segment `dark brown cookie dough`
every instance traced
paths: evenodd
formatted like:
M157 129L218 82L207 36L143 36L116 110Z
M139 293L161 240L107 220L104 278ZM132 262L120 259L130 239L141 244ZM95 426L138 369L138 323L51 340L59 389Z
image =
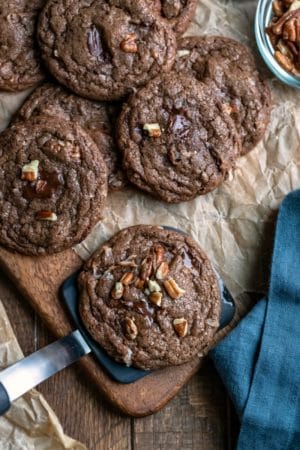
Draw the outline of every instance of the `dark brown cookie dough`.
M123 108L117 129L119 146L123 152L123 165L127 171L128 179L142 189L168 202L175 203L192 199L199 195L205 194L214 189L225 179L229 171L235 166L235 162L240 153L240 141L234 123L220 101L216 99L213 92L208 85L198 82L195 78L171 72L163 77L157 77L136 93Z
M178 35L183 34L187 29L195 14L196 9L197 5L197 0L157 0L157 5L160 10L160 14L170 23L174 31Z
M40 59L38 49L35 40L35 32L38 13L46 0L33 1L27 0L13 2L9 1L1 1L0 10L0 90L13 92L23 90L31 86L40 81L44 78L44 74L40 64Z
M108 168L108 186L110 190L118 190L124 187L127 183L126 178L121 166L121 158L115 142L114 133L114 125L120 109L120 105L111 103L101 102L97 102L80 97L72 93L57 85L47 83L37 88L25 102L17 114L15 121L28 120L31 116L48 115L55 117L60 117L64 120L77 122L88 132L95 142L100 150Z
M220 293L216 276L207 257L192 238L174 231L165 230L160 227L143 225L128 228L120 232L102 246L86 264L79 277L80 299L80 311L83 322L94 339L117 361L145 369L156 369L184 363L201 353L210 343L219 326L220 304Z
M243 145L242 154L249 153L262 138L270 119L271 103L271 94L268 85L261 77L257 69L254 58L249 49L235 40L229 38L216 36L205 36L201 37L189 37L179 40L175 69L179 72L186 72L193 75L199 80L210 83L213 81L216 85L215 94L219 96L233 119L241 136Z
M80 242L101 217L107 192L107 167L93 139L77 124L46 116L41 116L16 124L0 135L0 243L12 250L29 255L38 255L55 253Z
M59 81L80 95L97 100L119 100L161 72L170 70L174 62L176 42L174 33L166 21L160 19L153 5L149 6L147 0L76 0L50 0L45 7L40 17L38 36L43 56L50 71Z

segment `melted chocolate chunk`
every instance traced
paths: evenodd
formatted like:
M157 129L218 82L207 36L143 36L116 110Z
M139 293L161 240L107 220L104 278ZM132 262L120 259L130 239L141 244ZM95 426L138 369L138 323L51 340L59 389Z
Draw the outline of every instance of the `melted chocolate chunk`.
M190 130L192 123L185 116L178 114L176 114L172 119L170 125L170 131L174 134L178 135L179 137L183 137L187 136Z
M39 174L37 182L26 183L23 189L23 194L26 199L31 200L35 198L47 198L51 197L54 192L61 186L64 184L63 175L56 171L48 172L43 170L39 170Z
M107 61L109 60L110 56L108 48L103 37L103 33L101 32L100 28L94 25L93 25L91 29L88 31L87 38L87 42L90 54L93 56L95 56L98 60Z
M155 311L153 307L152 308L148 302L148 301L141 299L143 300L135 301L124 301L123 303L128 309L136 312L144 317L147 317L150 321L150 323L153 323L153 318Z

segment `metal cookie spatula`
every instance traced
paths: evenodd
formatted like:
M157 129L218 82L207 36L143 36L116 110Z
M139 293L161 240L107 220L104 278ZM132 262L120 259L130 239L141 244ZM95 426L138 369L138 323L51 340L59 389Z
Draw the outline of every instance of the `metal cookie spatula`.
M127 367L115 361L107 355L105 351L95 342L86 330L81 321L78 311L78 303L77 274L74 274L63 283L61 290L62 298L75 325L77 330L49 345L26 357L0 372L0 415L4 414L10 407L12 402L21 396L26 392L66 367L77 361L83 356L92 352L95 357L111 378L120 383L130 383L134 382L150 373L149 371L142 370L131 367ZM234 302L232 297L219 275L217 274L219 282L221 295L221 309L220 330L228 325L234 316L235 308Z

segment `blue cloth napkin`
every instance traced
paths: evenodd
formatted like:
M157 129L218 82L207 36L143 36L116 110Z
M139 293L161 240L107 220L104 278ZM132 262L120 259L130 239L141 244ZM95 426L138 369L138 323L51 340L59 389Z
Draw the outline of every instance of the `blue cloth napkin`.
M231 396L241 420L241 427L237 445L237 450L300 450L300 189L288 195L283 202L280 209L277 223L269 291L267 299L261 300L230 334L209 353Z

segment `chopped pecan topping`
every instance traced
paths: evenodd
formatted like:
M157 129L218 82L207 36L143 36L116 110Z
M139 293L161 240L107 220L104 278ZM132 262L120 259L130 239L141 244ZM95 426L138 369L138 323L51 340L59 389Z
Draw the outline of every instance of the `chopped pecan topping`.
M147 280L151 277L153 265L152 257L148 256L143 261L141 265L140 278L143 280Z
M186 336L188 331L188 323L186 319L184 318L178 318L173 321L173 326L178 336L182 338Z
M42 210L42 211L37 212L36 217L38 220L49 221L57 221L57 216L54 212L46 210Z
M37 180L38 176L38 172L39 162L38 160L34 160L29 163L23 166L22 169L21 179L24 180L32 182L33 181Z
M161 290L161 288L159 284L156 281L150 280L148 282L148 288L150 292L160 292Z
M153 123L151 124L146 124L143 126L143 130L146 131L149 137L158 138L160 137L162 133L161 134L161 129L159 124L157 123Z
M126 272L122 277L120 280L121 283L125 286L127 286L131 284L134 280L134 273L130 272Z
M126 317L124 322L125 328L125 332L127 337L132 340L135 340L138 334L138 329L135 323L134 319Z
M181 289L178 285L174 279L170 278L169 280L164 281L164 286L169 296L173 299L177 299L181 297L181 296L185 294L185 290Z
M127 53L137 53L138 51L137 39L137 35L133 33L129 34L128 34L120 44L120 46L121 50Z
M159 307L161 306L162 300L162 293L160 292L152 292L149 296L149 298L150 302L154 304Z
M145 280L143 280L140 278L138 278L135 283L135 287L138 289L143 289L143 288L145 284Z
M177 56L180 58L186 56L188 56L190 53L190 51L186 49L182 49L177 51Z
M162 262L156 272L156 278L159 280L163 280L168 275L169 271L169 266L167 262Z
M124 291L124 287L122 283L118 282L117 282L113 288L111 292L111 295L114 300L118 300L122 298Z
M154 249L155 257L155 269L157 269L162 262L163 262L165 254L165 252L164 248L160 245L156 245Z

